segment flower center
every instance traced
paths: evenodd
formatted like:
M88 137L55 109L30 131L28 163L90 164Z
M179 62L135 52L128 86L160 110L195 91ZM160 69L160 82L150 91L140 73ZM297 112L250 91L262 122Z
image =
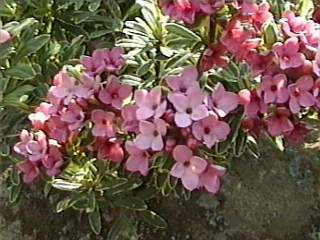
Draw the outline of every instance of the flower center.
M186 109L186 113L188 114L192 114L192 107L191 109L190 107Z
M111 97L113 98L111 99L115 99L119 98L119 97L118 93L112 93Z
M187 88L185 87L181 87L180 90L180 92L185 93L187 92Z
M156 129L153 133L154 138L155 137L159 136L159 133Z
M209 127L205 127L204 130L204 132L206 135L210 133L211 132Z
M152 110L154 110L154 112L157 108L158 107L157 104L153 104L152 106Z
M299 97L300 95L300 94L299 90L295 90L293 94L295 97Z
M189 167L190 165L190 161L187 161L183 163L184 167Z
M103 119L102 122L103 125L107 125L108 121L105 119Z
M274 92L277 91L277 86L276 85L272 85L270 89L272 89L270 90Z

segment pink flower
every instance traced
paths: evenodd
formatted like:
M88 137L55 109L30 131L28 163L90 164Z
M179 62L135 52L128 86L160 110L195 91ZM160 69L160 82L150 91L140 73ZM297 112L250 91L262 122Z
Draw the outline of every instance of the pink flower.
M166 78L166 82L168 86L172 89L173 92L178 92L184 94L185 94L189 91L194 88L199 88L199 84L197 80L198 78L198 72L196 68L194 67L188 67L182 72L181 76L170 76Z
M18 170L22 172L23 174L23 180L26 184L30 184L34 182L40 175L40 171L38 167L35 163L29 161L25 161L17 165Z
M42 159L42 163L46 170L47 175L50 176L57 176L60 172L61 171L60 169L64 163L62 153L60 152L58 147L57 144L51 144L49 148L49 149L48 153L44 159Z
M244 104L244 111L247 117L254 118L261 114L262 114L266 113L267 107L267 106L264 102L261 97L261 93L259 91L253 90L255 91L250 91L246 89L244 89L239 92L240 102L243 106Z
M92 57L88 56L81 56L80 61L81 64L85 67L86 73L90 75L91 76L95 76L102 73L104 69L104 63L100 53L96 50L95 50L92 55Z
M190 191L191 191L199 187L201 174L204 172L207 166L207 161L199 157L193 155L192 151L188 147L184 145L179 145L174 148L173 153L173 157L176 162L172 168L170 174L175 177L181 179L183 186Z
M61 71L55 76L54 81L55 86L53 86L49 89L49 93L51 93L54 97L60 101L63 101L64 104L68 105L72 99L75 95L75 91L76 87L75 83L75 79L71 77L65 72Z
M206 105L203 104L204 98L204 94L199 90L198 90L190 92L187 96L177 93L170 94L168 98L169 98L170 101L174 106L177 112L175 114L175 122L178 127L180 127L184 128L190 126L192 123L192 121L197 121L202 119L208 116L208 111Z
M134 143L138 148L142 150L146 150L150 148L154 151L160 151L162 150L164 146L163 137L166 135L167 131L167 126L166 122L161 119L156 119L155 118L154 123L146 121L140 121L139 125L139 129L140 133L137 137Z
M224 6L225 2L225 0L193 0L193 3L204 13L208 15L210 15L217 11L220 8Z
M237 107L239 103L239 99L238 95L232 92L229 92L225 90L224 86L220 83L218 83L213 91L210 101L212 107L215 112L221 117L225 117L232 111L237 108Z
M203 141L205 145L209 148L212 148L217 142L225 140L230 132L231 131L229 126L226 122L220 121L219 121L217 117L213 115L210 116L199 121L193 124L192 130L193 134L197 140L202 141Z
M305 138L310 131L311 129L306 126L306 125L302 123L299 123L294 125L294 130L285 134L285 139L289 144L293 145L297 145L302 144L305 140Z
M91 119L94 124L92 131L93 136L100 137L114 137L115 135L114 124L115 114L111 112L106 112L102 110L98 109L97 109L93 111L92 110Z
M67 123L68 123L68 127L70 131L73 131L81 128L84 120L85 119L85 115L80 106L74 102L70 102L68 106L69 107L64 108L61 113L61 120Z
M270 134L270 135L274 137L283 135L288 133L294 130L294 126L290 119L289 118L291 115L288 109L287 109L283 107L279 107L274 114L267 118L266 122L267 122L268 131Z
M288 86L288 87L290 94L289 106L292 113L299 113L301 109L301 107L310 107L314 105L315 104L315 100L314 96L310 93L314 85L313 79L311 75L307 75L299 78L297 82Z
M134 97L136 104L138 107L138 109L136 113L138 121L139 120L144 120L148 119L152 117L156 118L160 118L165 112L166 111L167 103L166 101L161 102L161 87L154 87L149 93L146 89L141 90L137 90L135 93L135 97Z
M137 148L133 142L126 142L125 146L126 150L130 155L127 160L126 163L126 169L131 172L139 172L144 176L146 176L149 170L149 155L146 151L140 150L142 149Z
M100 74L101 73L105 71L109 73L119 73L120 70L124 67L125 63L125 61L122 55L123 55L124 52L122 48L114 48L110 50L96 50L95 52L97 60L98 58L104 64L100 65L101 69L99 69Z
M205 187L206 190L214 194L218 192L220 187L220 178L224 176L226 171L226 169L222 167L217 165L211 164L212 165L208 165L207 169L201 174L200 179L200 184L198 185Z
M223 68L228 66L228 62L229 60L227 56L227 51L226 47L222 44L221 43L217 43L210 46L209 47L209 48L204 51L201 61L201 70L203 71L207 71L213 68L213 69L221 67Z
M132 91L132 87L128 85L126 85L120 84L119 80L114 76L111 76L109 80L108 84L105 89L101 90L99 94L99 98L103 103L107 104L111 104L114 108L119 109L121 109L124 101L126 99L131 95Z
M30 135L27 130L23 130L20 136L21 142L18 142L14 147L15 152L26 157L32 162L36 162L41 160L45 157L47 150L47 142L46 135L41 131L39 131L34 134L30 133Z
M105 139L97 139L96 146L98 151L97 158L101 160L109 160L115 163L119 163L123 161L124 157L124 151L122 147L121 143L117 142L111 142Z
M278 43L274 44L273 49L273 50L279 61L281 70L284 70L288 68L296 68L304 64L305 58L305 56L301 53L299 51L300 45L299 47L299 42L298 38L294 37L292 37L287 40L286 40L284 44L280 43Z
M253 21L253 22L259 29L263 26L262 25L274 18L271 12L269 12L270 6L268 3L261 3L260 5L249 3L247 3L252 1L244 1L243 5L242 6L242 10L245 12L247 12L247 14L252 15L251 17ZM251 6L251 10L250 8L250 4L252 4ZM245 5L246 3L246 7Z
M0 45L7 42L11 39L11 36L9 32L0 28Z
M39 107L36 108L35 113L30 114L28 117L31 122L33 127L38 130L43 129L45 123L51 116L52 115L57 112L57 107L54 106L54 105L44 102L42 102Z
M67 140L69 136L69 133L68 124L60 119L60 116L53 116L47 121L44 131L45 129L45 131L51 139L54 139L61 143L66 143Z
M80 98L84 99L88 99L93 96L94 93L99 89L100 85L100 77L93 77L85 73L84 72L81 76L80 82L76 88L75 89L75 95Z
M320 48L319 48L316 54L315 59L313 62L313 71L319 78L320 76Z
M263 73L267 70L268 70L271 65L272 65L273 57L274 57L273 52L269 52L266 54L262 54L254 52L250 52L248 56L247 61L250 67L250 69L253 75L256 76L257 76Z
M286 87L287 85L287 79L286 75L282 74L278 74L273 76L267 75L262 77L262 80L261 89L263 93L264 102L268 104L269 103L286 103L289 98L289 93Z
M160 6L166 15L168 15L173 19L179 21L181 20L189 24L193 24L195 21L196 14L197 10L190 0L173 0L173 2L172 2L165 0L164 1L160 1Z
M121 111L121 115L124 121L123 120L122 128L127 131L130 132L138 132L139 126L139 122L137 118L136 114L138 107L134 105L130 105L132 106L127 106L123 107Z
M296 37L300 36L305 33L306 33L307 23L306 19L300 16L296 17L294 12L290 11L288 11L284 13L282 18L280 20L281 25L282 29L287 36L292 37Z

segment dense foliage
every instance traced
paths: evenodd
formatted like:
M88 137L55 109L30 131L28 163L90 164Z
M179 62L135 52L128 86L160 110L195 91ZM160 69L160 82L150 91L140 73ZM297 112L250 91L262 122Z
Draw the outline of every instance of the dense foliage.
M265 139L282 150L287 143L293 144L302 143L306 135L311 129L307 122L318 118L320 86L320 31L316 13L311 21L313 6L312 1L303 1L295 5L288 2L219 1L167 0L138 0L132 5L126 1L119 3L109 0L104 2L96 1L44 1L43 5L30 1L26 4L7 3L0 12L6 21L0 33L0 57L4 87L2 91L3 119L22 118L12 111L18 108L29 112L28 103L38 102L48 90L45 100L28 116L32 126L31 130L22 130L19 142L13 147L20 159L11 156L7 158L17 162L17 167L11 170L11 198L15 201L21 188L20 179L21 173L26 184L45 184L45 195L49 194L51 188L69 192L57 205L58 212L71 208L88 213L90 226L97 235L101 230L101 211L109 211L115 219L109 233L109 240L121 235L136 236L132 216L159 227L165 227L165 221L154 212L149 210L147 204L151 198L168 195L188 198L191 191L204 189L213 194L218 192L221 180L233 157L238 157L246 152L258 157L258 140ZM10 21L31 12L35 14L20 22ZM5 133L3 139L4 144L10 136ZM85 53L77 63L74 59ZM46 85L51 76L54 81ZM10 127L4 127L4 131L10 131Z

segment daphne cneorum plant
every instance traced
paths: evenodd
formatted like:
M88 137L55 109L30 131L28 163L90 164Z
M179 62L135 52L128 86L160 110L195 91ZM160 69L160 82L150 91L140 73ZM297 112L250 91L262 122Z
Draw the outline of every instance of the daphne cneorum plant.
M308 120L318 118L320 70L319 25L309 18L312 5L303 0L297 8L291 4L272 3L274 8L267 2L239 1L171 1L167 0L157 1L136 1L141 8L141 15L124 23L124 37L117 38L114 48L98 49L88 56L82 56L78 65L66 65L54 78L46 98L29 117L31 129L22 131L14 150L21 158L12 174L18 178L21 173L25 184L35 184L41 180L46 182L46 193L50 187L70 193L57 204L57 212L72 208L88 213L90 226L97 235L101 230L101 211L109 211L115 219L109 233L109 240L122 235L137 236L131 220L136 217L158 227L166 227L165 221L148 207L147 203L151 198L170 195L188 198L192 191L206 191L213 194L218 193L222 180L233 157L239 157L246 151L258 157L258 139L266 139L283 149L287 143L294 144L301 143L310 129Z

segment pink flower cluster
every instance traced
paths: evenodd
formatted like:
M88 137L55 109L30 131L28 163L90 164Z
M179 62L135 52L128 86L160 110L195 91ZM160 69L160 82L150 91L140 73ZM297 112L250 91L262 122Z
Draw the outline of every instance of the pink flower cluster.
M193 24L199 16L207 15L211 15L223 6L225 1L223 0L159 0L159 5L165 14L169 16L173 19L178 21L182 21L188 24Z
M218 84L211 94L201 89L198 79L198 70L194 67L188 67L179 76L170 76L165 80L167 89L158 86L148 91L144 89L134 90L131 86L121 83L118 75L124 67L124 60L120 49L96 50L90 58L86 56L81 58L83 70L79 78L63 70L56 75L47 97L47 102L43 102L29 117L34 130L29 134L25 129L21 134L21 141L15 145L14 150L25 159L18 167L24 174L24 180L28 183L34 182L43 173L49 176L55 176L59 174L65 164L63 154L67 154L67 149L89 129L91 135L87 136L89 144L80 149L85 153L94 152L99 160L121 163L130 172L136 172L146 176L151 170L154 158L160 154L171 156L173 161L170 173L173 177L180 179L185 188L191 191L202 187L215 194L220 188L220 179L225 173L225 169L200 156L199 148L212 148L216 143L226 140L230 132L230 128L225 118L236 109L239 103L239 98L237 94L227 91L222 84Z

